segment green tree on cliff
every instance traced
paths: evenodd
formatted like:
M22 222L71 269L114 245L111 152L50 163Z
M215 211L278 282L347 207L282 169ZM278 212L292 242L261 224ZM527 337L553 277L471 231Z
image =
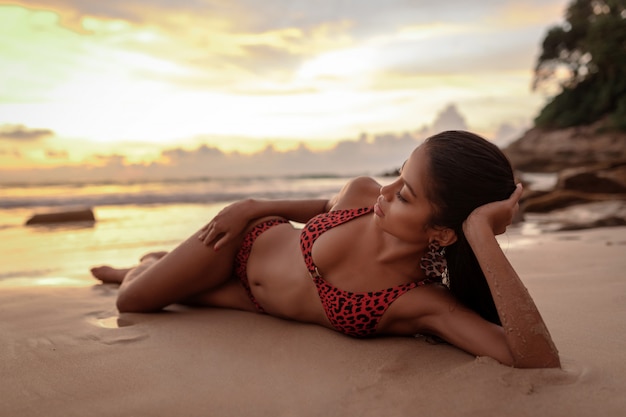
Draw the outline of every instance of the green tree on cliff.
M550 28L543 42L542 51L535 68L533 89L558 86L560 91L542 110L535 121L537 126L557 128L589 124L606 117L608 118L608 127L626 131L626 0L573 0L566 10L565 21L562 25Z

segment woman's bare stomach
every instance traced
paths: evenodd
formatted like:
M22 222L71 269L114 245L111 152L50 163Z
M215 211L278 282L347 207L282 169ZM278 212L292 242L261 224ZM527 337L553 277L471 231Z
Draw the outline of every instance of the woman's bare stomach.
M294 228L291 224L287 223L270 228L258 237L254 243L248 260L247 269L248 279L253 296L266 312L272 315L280 317L330 326L325 314L314 283L305 265L299 243L301 230Z

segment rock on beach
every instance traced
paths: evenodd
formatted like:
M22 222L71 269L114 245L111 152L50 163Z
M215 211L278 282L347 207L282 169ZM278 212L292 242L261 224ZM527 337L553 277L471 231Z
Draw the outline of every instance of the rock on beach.
M557 184L550 190L534 190L527 187L520 203L523 218L531 217L545 223L551 223L558 230L571 230L607 226L626 225L626 133L622 132L603 130L601 124L556 130L534 128L530 130L521 138L504 150L516 169L527 172L558 172Z
M93 210L90 208L78 209L61 211L35 214L28 219L25 224L28 225L49 224L75 222L94 222L96 221Z
M507 155L516 169L526 172L556 172L575 167L583 167L600 164L607 165L626 161L626 132L605 129L606 121L599 121L591 125L571 127L563 129L549 129L535 127L529 130L519 139L509 145L504 151Z

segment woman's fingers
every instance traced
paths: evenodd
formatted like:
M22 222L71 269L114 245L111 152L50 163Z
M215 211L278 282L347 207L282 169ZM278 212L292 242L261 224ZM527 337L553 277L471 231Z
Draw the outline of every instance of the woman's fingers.
M509 202L510 200L514 205L518 203L522 195L523 191L523 187L521 183L516 184L516 188L509 198Z
M522 183L516 185L516 188L507 201L509 205L509 209L505 210L506 218L502 220L504 224L501 224L499 228L495 232L496 236L505 232L507 227L511 225L515 216L519 209L519 201L521 197L523 190Z
M201 231L198 236L198 239L206 245L208 246L212 240L216 237L216 230L213 222L211 222L205 226L201 229Z
M213 249L217 251L218 249L222 247L229 242L232 236L230 233L223 231L218 231L214 224L208 226L206 230L204 230L198 235L198 239L206 246L210 246L213 245Z
M218 239L217 240L213 246L213 248L216 252L217 251L230 240L230 235L227 233L225 233Z

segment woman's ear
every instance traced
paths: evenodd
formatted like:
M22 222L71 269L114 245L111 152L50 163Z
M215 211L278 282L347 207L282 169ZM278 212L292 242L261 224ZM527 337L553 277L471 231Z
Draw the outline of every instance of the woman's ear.
M451 245L457 241L457 236L454 230L450 228L443 227L435 230L433 236L434 240L437 240L442 247Z

